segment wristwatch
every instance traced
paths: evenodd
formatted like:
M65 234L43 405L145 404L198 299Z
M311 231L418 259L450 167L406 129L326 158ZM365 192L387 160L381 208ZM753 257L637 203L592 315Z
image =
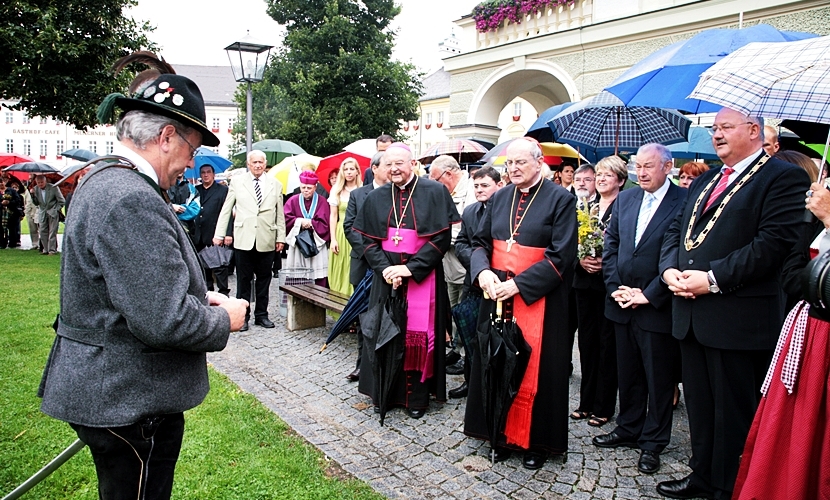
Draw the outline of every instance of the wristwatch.
M709 283L708 289L710 293L720 293L720 289L717 284L715 280L713 272L711 270L707 272L708 283Z

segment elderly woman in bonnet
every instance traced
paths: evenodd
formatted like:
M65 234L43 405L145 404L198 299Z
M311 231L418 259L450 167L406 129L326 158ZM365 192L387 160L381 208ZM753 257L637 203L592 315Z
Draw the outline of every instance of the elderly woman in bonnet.
M289 246L283 268L312 268L315 283L321 286L327 286L328 256L327 246L331 239L329 223L330 219L330 209L326 199L315 192L318 180L316 173L309 171L303 171L300 175L300 194L292 197L286 203L284 209L286 228L288 232L286 240ZM316 254L310 256L304 255L297 238L309 238L317 250ZM301 234L304 230L308 234Z

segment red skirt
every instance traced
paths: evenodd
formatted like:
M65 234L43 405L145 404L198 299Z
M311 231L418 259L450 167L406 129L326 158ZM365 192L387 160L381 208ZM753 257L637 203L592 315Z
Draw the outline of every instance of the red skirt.
M828 415L830 404L828 397L830 366L830 323L810 318L807 325L801 364L793 393L789 395L780 377L793 332L789 331L786 345L776 364L773 379L766 396L762 399L753 421L742 457L732 499L830 499L830 422Z

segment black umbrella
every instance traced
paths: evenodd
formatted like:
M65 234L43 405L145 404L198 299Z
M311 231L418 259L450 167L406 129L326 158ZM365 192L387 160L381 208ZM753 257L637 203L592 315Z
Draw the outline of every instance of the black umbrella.
M39 174L60 173L60 171L54 167L45 163L39 162L23 162L14 164L5 168L4 171L15 171L29 173Z
M407 306L404 298L393 289L389 297L360 315L360 319L364 337L364 355L368 355L373 369L373 376L375 384L375 402L379 408L380 424L383 425L386 413L388 409L391 390L395 383L397 377L402 370L404 354Z
M89 150L75 148L77 149L72 149L62 152L60 156L65 156L79 161L86 162L95 158L99 156L98 154Z
M481 356L482 384L482 402L492 450L492 459L495 463L495 448L504 429L506 418L513 401L517 394L529 361L531 349L524 339L514 317L511 321L502 321L502 304L500 300L496 305L495 317L491 312L489 326L478 332L478 339Z
M338 320L332 328L329 335L320 351L321 354L331 342L342 333L346 331L353 322L358 319L359 315L367 311L368 309L373 271L370 269L355 289L344 308Z

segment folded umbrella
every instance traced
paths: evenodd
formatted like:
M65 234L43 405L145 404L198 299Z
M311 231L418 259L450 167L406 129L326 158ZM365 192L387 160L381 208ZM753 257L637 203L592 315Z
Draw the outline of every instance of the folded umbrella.
M342 333L348 330L350 326L360 315L368 310L369 300L369 296L373 274L373 270L368 270L365 276L354 290L339 318L332 328L329 335L320 351L321 354L332 341Z
M218 245L211 245L213 246L208 246L199 251L198 254L201 257L204 267L208 269L215 269L229 265L230 259L233 254L233 250L229 247Z

